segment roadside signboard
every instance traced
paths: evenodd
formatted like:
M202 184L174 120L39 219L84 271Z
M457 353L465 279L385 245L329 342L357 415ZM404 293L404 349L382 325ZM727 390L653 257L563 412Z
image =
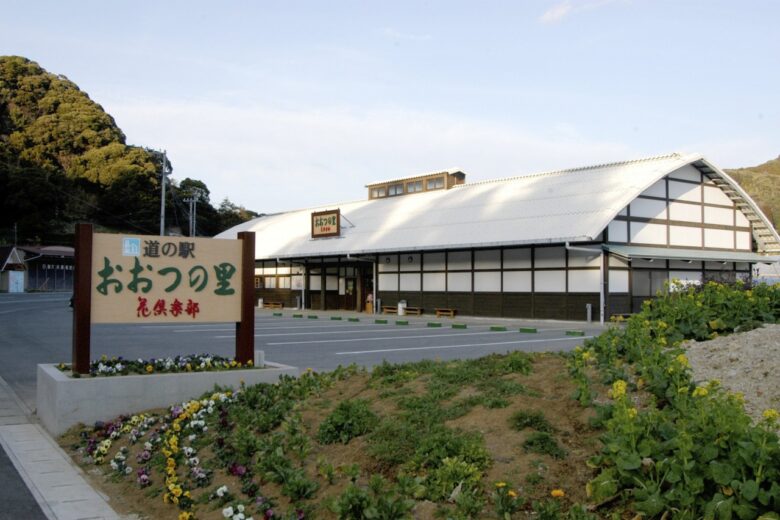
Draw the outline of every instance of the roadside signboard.
M172 323L236 322L236 360L243 363L254 359L254 272L255 234L250 232L240 232L237 240L93 233L91 224L77 224L76 232L73 328L73 371L80 373L89 373L91 324L164 322Z

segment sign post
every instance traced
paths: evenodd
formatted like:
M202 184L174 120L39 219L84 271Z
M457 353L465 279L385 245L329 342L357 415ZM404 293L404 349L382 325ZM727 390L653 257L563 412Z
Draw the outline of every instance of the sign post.
M239 241L190 237L167 237L94 233L91 224L78 224L76 231L73 337L73 371L88 374L90 361L90 329L92 323L175 323L236 322L236 361L244 363L254 359L254 232L239 233Z
M254 297L254 272L255 236L254 232L238 232L238 239L242 242L241 265L243 275L241 281L241 320L236 323L236 351L235 358L237 362L245 363L250 360L254 360L254 308L255 304Z
M89 372L90 358L91 324L91 283L92 261L92 247L93 229L91 224L81 223L76 225L75 242L75 262L73 316L72 343L72 368L75 373L85 374Z

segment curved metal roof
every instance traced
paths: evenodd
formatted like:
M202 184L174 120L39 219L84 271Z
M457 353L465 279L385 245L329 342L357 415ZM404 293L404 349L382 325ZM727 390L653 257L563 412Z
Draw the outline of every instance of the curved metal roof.
M533 174L456 186L448 190L439 190L411 195L336 204L263 216L222 232L216 238L234 238L239 231L256 231L256 258L299 258L399 251L448 249L588 241L595 240L615 216L637 196L664 176L684 166L691 165L711 176L746 214L753 224L755 236L762 252L770 252L780 245L780 238L752 199L727 175L697 154L687 155L675 153L649 158ZM342 210L342 235L336 238L311 239L310 213L335 208Z

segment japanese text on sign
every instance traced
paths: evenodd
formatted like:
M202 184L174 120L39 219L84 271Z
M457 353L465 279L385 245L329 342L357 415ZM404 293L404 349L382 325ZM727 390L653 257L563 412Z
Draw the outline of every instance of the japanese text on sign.
M95 234L93 240L93 273L92 320L97 323L113 323L147 321L170 322L184 319L202 321L236 321L240 319L240 269L241 247L239 241L195 238L177 239L173 238Z
M319 238L323 237L336 236L340 235L340 210L334 210L332 211L318 212L312 213L312 238Z

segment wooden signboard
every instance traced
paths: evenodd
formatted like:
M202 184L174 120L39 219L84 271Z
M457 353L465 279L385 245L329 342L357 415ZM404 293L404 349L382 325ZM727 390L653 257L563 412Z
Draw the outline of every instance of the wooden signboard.
M320 238L340 236L340 209L332 210L318 212L313 212L311 215L311 234L312 238Z
M90 327L92 323L136 323L163 322L176 323L237 322L237 360L243 362L254 358L254 233L239 233L239 240L223 240L201 238L108 234L94 234L90 224L79 224L76 235L76 267L74 289L73 365L76 372L88 372L89 358Z

